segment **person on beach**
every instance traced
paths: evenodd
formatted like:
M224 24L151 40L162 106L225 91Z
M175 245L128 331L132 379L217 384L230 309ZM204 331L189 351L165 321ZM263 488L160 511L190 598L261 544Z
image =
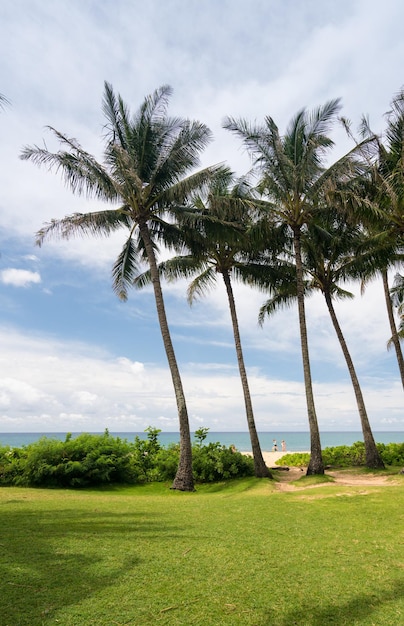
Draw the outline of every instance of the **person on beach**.
M278 451L277 442L274 438L273 440L273 444L272 451L274 452Z
M282 452L286 452L286 443L283 439L281 442L281 446Z

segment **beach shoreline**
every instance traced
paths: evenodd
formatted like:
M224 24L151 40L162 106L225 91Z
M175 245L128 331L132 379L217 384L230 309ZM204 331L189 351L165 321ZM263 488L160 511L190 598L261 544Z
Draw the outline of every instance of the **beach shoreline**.
M266 451L262 451L262 453L265 463L269 468L275 466L276 462L280 459L287 454L296 454L305 453L310 454L310 451L305 450L303 451L295 451L291 452L287 451L285 452L281 451L273 452ZM252 452L248 451L249 452L241 452L248 456L252 456Z

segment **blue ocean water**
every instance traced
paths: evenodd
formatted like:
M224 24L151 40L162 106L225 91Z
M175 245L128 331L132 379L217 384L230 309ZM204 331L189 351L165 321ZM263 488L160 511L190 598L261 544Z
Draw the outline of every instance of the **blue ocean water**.
M263 432L259 433L260 444L263 451L271 451L274 438L280 451L282 438L286 443L286 448L288 452L310 450L310 438L308 432L288 432ZM62 432L46 433L0 433L0 445L4 446L19 447L32 443L44 436L55 439L64 440L67 433ZM217 442L226 446L234 445L237 449L243 452L251 451L251 445L248 432L209 432L205 442ZM321 432L321 443L323 448L344 445L351 445L356 442L363 440L362 432ZM404 443L404 432L389 432L373 432L376 443ZM165 446L179 441L179 432L160 432L159 439L161 445ZM147 432L111 432L110 434L132 442L136 436L147 439ZM81 433L72 433L73 438Z

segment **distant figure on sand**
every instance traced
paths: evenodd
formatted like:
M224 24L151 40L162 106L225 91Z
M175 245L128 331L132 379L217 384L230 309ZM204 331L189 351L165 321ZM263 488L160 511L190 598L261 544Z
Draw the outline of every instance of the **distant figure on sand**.
M286 443L283 439L281 442L281 448L283 452L286 452Z
M273 440L273 444L272 451L274 452L278 451L277 442L274 438Z

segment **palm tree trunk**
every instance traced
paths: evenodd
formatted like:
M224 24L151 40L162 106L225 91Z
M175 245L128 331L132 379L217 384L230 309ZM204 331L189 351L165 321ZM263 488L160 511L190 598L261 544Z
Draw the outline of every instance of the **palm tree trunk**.
M385 298L386 304L390 327L392 335L392 342L395 349L400 373L403 387L404 389L404 360L396 325L395 323L394 316L393 308L391 299L388 281L388 276L387 269L383 269L381 272L382 276Z
M148 259L152 284L153 286L158 317L161 332L175 392L179 420L180 438L180 456L178 469L171 488L183 491L194 491L194 483L192 467L192 449L189 422L184 392L175 354L172 343L167 320L159 273L157 266L156 259L147 223L139 224L140 233L144 243Z
M361 389L351 357L334 309L331 296L329 292L325 292L324 294L330 316L344 355L351 379L355 395L363 433L365 449L366 463L367 467L376 469L385 467L377 448L370 425L367 414Z
M307 407L310 432L311 452L310 461L307 470L307 475L320 474L324 474L324 468L319 430L314 400L307 335L307 331L305 311L304 294L303 266L301 252L300 231L300 227L296 226L293 230L293 235L296 269L297 293L301 346Z
M254 418L251 398L242 350L238 323L233 292L230 277L228 272L223 272L222 274L228 297L234 336L237 357L242 386L244 397L245 406L254 462L254 468L255 476L261 478L273 478L265 463L262 453L257 432Z

